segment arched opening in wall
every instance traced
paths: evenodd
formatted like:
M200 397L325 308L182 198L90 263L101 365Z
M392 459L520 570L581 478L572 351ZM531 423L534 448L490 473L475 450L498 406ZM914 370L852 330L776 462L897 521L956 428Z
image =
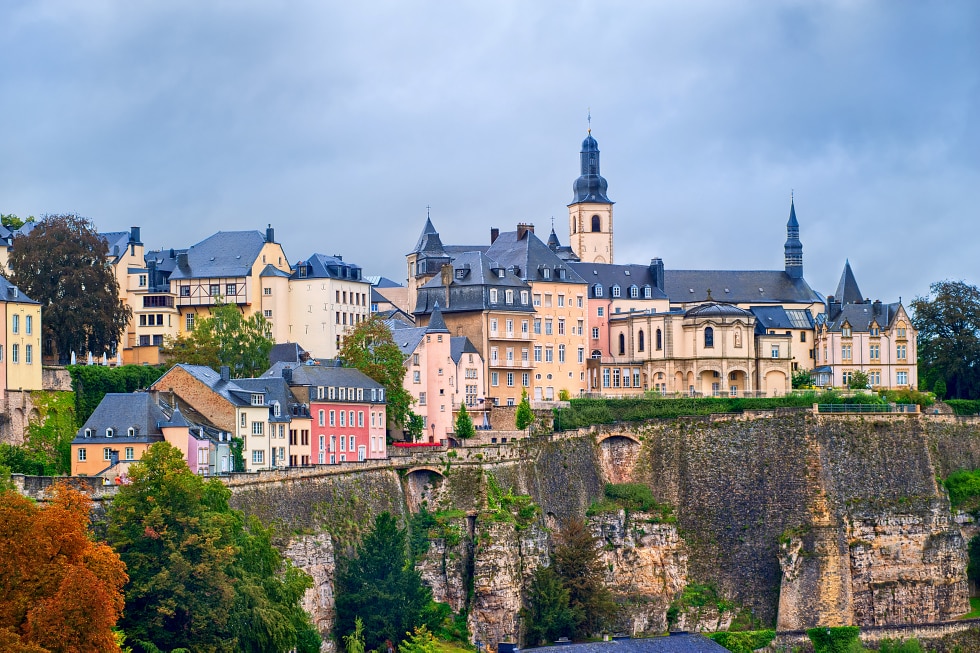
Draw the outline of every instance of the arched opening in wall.
M638 351L643 352L645 349L645 335L643 330L639 330L638 335Z
M600 441L599 448L601 469L606 480L610 483L626 483L634 481L633 475L640 449L640 443L633 438L622 435L612 435Z
M403 481L408 508L413 513L418 512L422 505L426 505L431 508L436 504L444 483L444 478L442 474L432 469L424 468L418 468L409 471L404 477Z
M601 220L599 215L593 215L591 221L591 232L601 232Z
M787 390L787 376L782 370L772 370L765 374L765 391L768 396L779 396L784 394Z
M747 385L747 376L744 371L737 371L731 371L728 376L728 388L727 388L729 395L733 397L744 396L749 389Z
M662 339L662 330L658 328L656 331L656 350L662 350L663 346Z
M713 329L712 327L705 327L704 332L704 348L713 348L714 344Z
M695 375L693 371L687 373L686 386L685 391L689 394L693 396L697 391L697 387L695 384Z
M618 337L618 352L620 356L625 355L625 334L620 333Z

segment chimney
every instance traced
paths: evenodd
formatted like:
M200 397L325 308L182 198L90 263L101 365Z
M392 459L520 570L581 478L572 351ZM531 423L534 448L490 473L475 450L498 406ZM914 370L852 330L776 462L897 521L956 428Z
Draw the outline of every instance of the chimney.
M873 303L873 315L877 316L881 314L881 310L882 302L879 300L875 300Z
M275 243L274 230L269 223L266 232L266 243Z
M664 265L662 260L660 257L651 259L650 269L651 275L654 281L654 285L659 289L664 290Z
M835 300L835 297L831 295L827 297L827 314L828 320L833 321L841 312L841 303Z
M498 237L499 235L499 229L497 228L491 228L490 237L490 241L492 245Z
M186 252L181 252L176 254L177 267L182 268L186 268L188 265L188 258Z
M131 229L129 242L135 244L142 244L140 240L140 227L134 225Z
M220 375L221 381L226 382L226 383L230 381L230 370L229 366L224 365L220 367Z
M291 384L292 380L293 369L287 366L284 366L281 371L281 375L283 379L287 384Z
M519 223L517 226L517 239L520 240L524 239L524 238L528 232L534 233L534 228L533 224Z
M444 264L441 267L440 275L441 273L441 284L448 287L452 283L453 277L453 266L450 264Z

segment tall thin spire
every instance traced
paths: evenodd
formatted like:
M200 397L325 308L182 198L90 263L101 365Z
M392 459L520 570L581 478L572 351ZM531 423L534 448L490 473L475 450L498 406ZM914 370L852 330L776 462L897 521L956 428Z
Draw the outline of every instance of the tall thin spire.
M795 279L803 279L803 247L799 237L799 225L795 211L795 198L791 189L791 206L790 215L787 224L787 239L784 246L784 250L785 272L791 277Z

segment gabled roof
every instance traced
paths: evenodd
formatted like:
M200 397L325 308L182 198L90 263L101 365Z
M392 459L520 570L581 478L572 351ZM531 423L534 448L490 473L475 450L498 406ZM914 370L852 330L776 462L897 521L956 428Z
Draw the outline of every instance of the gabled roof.
M393 339L401 352L404 359L411 355L422 341L427 331L426 327L397 327L392 329Z
M844 304L857 304L862 302L864 298L858 286L848 261L846 260L840 280L834 295L834 301Z
M334 386L355 387L369 389L378 389L383 388L382 384L375 381L355 368L350 368L322 365L294 365L286 363L279 363L279 374L281 378L281 367L292 367L292 377L291 386L303 385L314 386ZM274 371L271 369L263 375L264 379Z
M543 242L529 229L525 231L501 232L486 252L486 256L506 268L517 268L521 271L518 276L530 282L546 280L550 282L586 283L570 266L568 262L563 260ZM560 279L559 270L565 270L565 277ZM546 269L550 271L547 279L544 275Z
M622 291L621 298L629 298L628 288L635 285L639 288L639 299L644 299L643 288L651 287L651 300L665 300L667 296L663 289L657 287L656 281L649 266L629 264L625 265L601 263L574 262L569 264L589 285L589 297L595 297L594 285L599 284L603 289L603 299L612 297L611 288L618 284Z
M13 284L4 277L0 276L0 301L28 304L38 304L41 303L28 297L21 292L18 287Z
M165 413L147 392L135 393L107 393L76 435L75 442L114 442L125 441L145 443L159 441L164 439L158 424L169 421ZM84 438L85 429L91 429L92 437ZM109 428L113 429L114 437L106 437L106 432ZM130 428L134 428L136 435L132 438L127 435Z
M451 358L455 364L458 364L461 359L463 354L475 354L479 355L479 352L469 339L464 336L455 336L450 339Z
M783 271L678 270L666 269L665 274L665 291L672 303L683 303L709 301L708 294L709 289L713 300L731 303L805 303L822 302L822 297L810 288L805 279L793 279Z
M122 232L107 232L98 234L107 242L106 252L109 256L118 257L126 253L130 240L130 231L124 231Z
M287 342L273 345L270 351L270 365L280 361L294 362L299 363L309 358L309 354L297 343Z
M270 421L290 421L290 412L288 408L290 404L297 403L290 390L288 385L282 377L263 377L257 378L235 379L234 383L245 391L254 394L263 393L265 404L270 407ZM272 414L271 407L274 402L278 402L281 414L277 417Z
M235 406L244 406L251 405L250 393L237 385L234 380L224 381L219 373L207 366L185 364L181 363L174 366L182 369Z
M259 277L277 277L288 278L292 275L276 267L271 264L267 264L260 273Z
M187 262L185 266L177 265L171 275L171 279L210 278L221 277L240 277L247 276L266 242L266 235L256 230L224 232L220 231L187 249Z
M876 302L865 302L858 304L846 304L840 307L840 313L831 321L825 322L829 331L836 332L841 330L845 322L850 325L852 332L868 332L873 320L880 328L890 328L902 305L898 302L887 304Z
M370 283L377 288L400 287L404 287L403 285L389 278L379 275L372 275L363 277L364 280Z

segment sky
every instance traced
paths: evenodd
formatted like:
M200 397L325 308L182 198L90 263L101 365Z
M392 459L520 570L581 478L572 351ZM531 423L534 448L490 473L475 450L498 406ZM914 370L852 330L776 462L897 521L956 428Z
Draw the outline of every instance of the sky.
M805 276L816 291L832 295L847 259L865 296L907 303L941 278L980 283L980 2L884 0L628 2L402 0L353 2L216 0L120 1L5 0L0 9L0 212L26 216L78 212L106 232L140 226L147 248L187 247L219 230L263 229L271 223L291 263L317 253L341 255L372 273L405 281L405 260L429 215L446 244L487 244L491 226L510 231L529 221L544 240L553 222L561 243L568 244L568 210L589 114L614 208L615 262L640 264L660 256L668 269L781 269L791 192L802 232Z

